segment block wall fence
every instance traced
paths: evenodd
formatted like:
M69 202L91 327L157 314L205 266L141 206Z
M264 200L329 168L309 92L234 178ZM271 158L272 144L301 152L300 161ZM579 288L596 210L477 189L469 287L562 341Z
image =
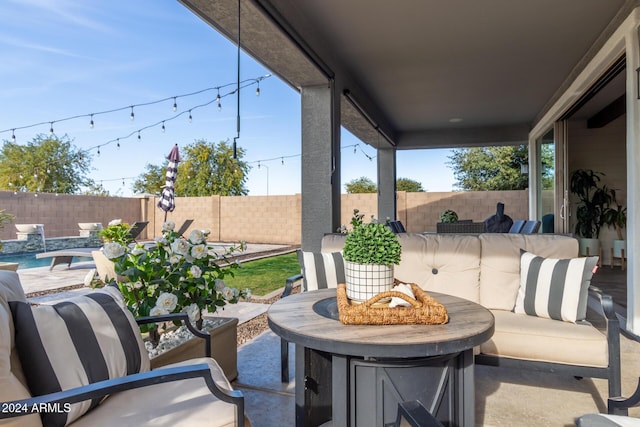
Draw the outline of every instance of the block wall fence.
M211 229L209 241L236 242L242 240L253 243L301 244L301 194L275 196L243 196L177 197L175 210L167 214L167 219L175 222L178 226L188 219L194 219L191 229ZM43 224L46 237L79 236L78 222L98 222L106 226L112 219L119 218L126 222L150 221L139 239L151 239L160 235L165 213L156 206L157 197L135 197L131 198L23 193L0 191L0 208L16 216L14 223ZM522 191L397 193L397 216L409 232L435 231L440 213L446 209L452 209L458 213L460 219L482 221L495 213L497 202L505 203L505 213L514 219L526 219L528 215L528 194L526 190ZM368 218L377 212L377 194L342 194L341 223L348 225L355 207ZM0 233L0 240L16 239L16 228L9 223Z

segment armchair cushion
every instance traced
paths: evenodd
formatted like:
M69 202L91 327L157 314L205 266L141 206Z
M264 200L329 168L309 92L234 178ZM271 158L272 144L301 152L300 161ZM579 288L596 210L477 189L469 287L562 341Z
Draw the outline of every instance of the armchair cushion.
M24 302L10 302L15 329L15 342L29 388L34 396L46 394L149 370L150 362L135 320L125 304L121 294L115 286L107 286L101 290L51 305L32 306ZM100 399L72 404L68 413L47 413L43 415L43 424L54 423L58 425L69 424L86 412L99 404Z
M521 255L520 287L516 298L515 313L525 314L570 322L584 320L586 316L588 290L593 272L599 257L589 257L565 259L544 258L522 250Z

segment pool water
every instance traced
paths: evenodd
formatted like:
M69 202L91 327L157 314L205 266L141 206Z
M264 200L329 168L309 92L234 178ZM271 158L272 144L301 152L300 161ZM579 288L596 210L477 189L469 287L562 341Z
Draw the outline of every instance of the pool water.
M50 266L51 264L52 258L48 258L36 259L35 252L28 253L19 253L3 255L0 255L0 262L17 262L19 265L18 269L24 269ZM74 258L74 262L81 261L89 261L93 258L79 258Z

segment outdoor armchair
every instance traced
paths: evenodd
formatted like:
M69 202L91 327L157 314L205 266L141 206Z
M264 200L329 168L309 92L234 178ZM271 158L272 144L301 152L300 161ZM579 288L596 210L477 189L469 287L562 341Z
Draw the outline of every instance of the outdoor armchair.
M207 341L211 338L192 327L185 313L134 320L116 287L110 286L51 305L31 306L26 300L17 273L0 271L0 390L0 404L8 410L0 411L0 418L16 418L2 421L4 425L37 426L59 425L90 426L178 426L182 425L241 426L249 425L244 414L244 398L241 392L233 389L216 361L209 357L197 358L151 370L147 351L142 340L138 324L182 320L195 335Z
M634 407L640 406L640 379L639 379L637 388L630 397L612 397L608 399L608 414L587 414L582 416L576 420L577 427L591 427L640 426L640 419L628 417L628 409Z

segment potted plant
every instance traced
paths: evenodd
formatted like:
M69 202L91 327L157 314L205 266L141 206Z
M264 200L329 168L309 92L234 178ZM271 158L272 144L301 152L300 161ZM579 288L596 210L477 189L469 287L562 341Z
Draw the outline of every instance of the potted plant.
M5 226L6 225L11 222L12 222L15 217L11 214L7 213L4 209L0 209L0 230L3 230ZM2 249L3 245L1 241L0 242L0 250Z
M615 190L611 189L610 192L611 202L605 210L603 214L603 220L604 224L615 229L618 238L613 241L611 265L613 265L613 258L619 258L624 259L626 252L626 243L622 231L626 226L627 214L627 209L618 202L617 199Z
M351 232L347 233L343 250L343 255L345 262L345 275L347 298L358 301L365 301L379 293L391 290L394 284L393 267L400 263L401 247L398 238L386 224L377 221L372 217L370 223L364 223L362 214L355 208L351 222L352 228Z
M599 236L601 227L604 223L604 213L611 201L611 196L609 190L604 186L599 186L603 173L587 169L578 169L572 173L570 180L570 191L577 196L578 200L576 215L575 234L581 237L580 242L580 253L583 255L598 255L600 248Z
M442 211L440 215L440 222L443 223L452 223L457 222L459 218L458 217L457 213L452 210L448 209L443 211Z

